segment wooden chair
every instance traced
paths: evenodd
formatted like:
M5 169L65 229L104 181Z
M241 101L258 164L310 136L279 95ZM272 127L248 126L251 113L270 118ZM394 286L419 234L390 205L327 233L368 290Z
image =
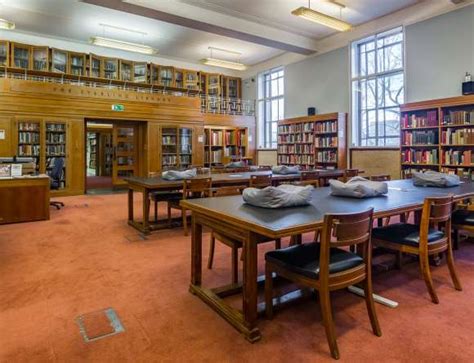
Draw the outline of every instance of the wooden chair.
M343 181L346 182L351 178L359 175L359 170L357 169L346 169L344 172Z
M272 176L271 174L265 175L255 175L255 174L250 176L249 185L251 187L255 188L259 188L261 189L272 185Z
M302 171L300 175L300 185L312 185L315 187L319 187L320 185L321 173L318 171Z
M212 178L198 178L194 179L183 180L183 192L182 199L184 199L210 197L212 196ZM182 215L182 219L184 231L184 235L187 236L188 232L187 220L186 209L179 204L181 199L177 200L173 199L173 200L168 201L168 222L171 226L171 209L177 209L181 210Z
M159 191L151 192L149 195L150 200L154 203L154 221L158 223L158 202L167 202L171 200L181 200L183 195L182 192L176 190ZM160 177L162 173L156 172L149 172L147 177L153 178ZM168 223L170 223L170 216L168 216Z
M419 256L419 260L420 270L433 303L438 304L439 300L434 288L429 265L429 256L441 253L446 252L448 268L456 290L462 291L461 284L456 273L454 263L451 236L451 216L453 200L452 196L440 197L426 198L423 206L420 225L404 223L393 224L385 227L377 228L373 229L372 234L373 245L382 247L399 252L412 254Z
M321 243L312 243L293 246L277 251L267 252L265 256L266 264L265 275L265 292L266 314L269 319L273 317L273 282L272 277L274 273L299 285L307 286L318 290L323 323L332 357L339 360L339 355L330 299L330 292L345 288L356 283L363 282L366 304L373 331L376 336L381 336L381 332L377 318L373 298L371 272L372 257L371 236L373 209L361 213L325 215ZM340 248L356 245L362 256Z
M243 247L242 242L229 237L223 234L212 231L211 233L209 254L208 263L208 269L212 269L215 249L215 241L217 240L230 247L232 252L231 262L232 278L232 283L237 284L238 282L238 250ZM213 196L219 197L220 196L239 195L246 186L231 186L227 187L218 188ZM263 243L268 242L275 241L275 248L280 250L281 246L281 239L273 240L262 236L258 243Z
M388 174L377 174L379 175L374 175L370 177L370 180L373 181L378 181L380 182L389 181L391 180L391 176Z
M452 226L454 238L453 241L453 246L455 250L459 248L460 231L466 231L464 232L474 233L474 210L472 210L472 204L464 208L455 210L452 215Z

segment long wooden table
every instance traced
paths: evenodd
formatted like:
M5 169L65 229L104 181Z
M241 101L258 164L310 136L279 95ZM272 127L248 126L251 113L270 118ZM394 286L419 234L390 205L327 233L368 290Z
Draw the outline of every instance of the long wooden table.
M421 210L425 198L431 196L442 196L453 193L455 200L460 200L474 195L474 183L468 181L454 188L422 188L413 186L412 180L398 180L389 182L389 194L380 198L358 199L330 196L330 187L318 188L313 191L311 204L303 207L276 209L271 210L251 206L244 203L241 196L234 196L186 200L180 203L192 212L192 247L190 292L195 294L216 311L245 336L247 340L254 342L262 337L257 325L258 309L257 299L258 295L257 256L257 241L261 235L272 238L278 238L310 232L322 227L324 215L328 213L360 212L374 207L374 218L386 217L406 212ZM243 285L230 285L213 288L205 288L202 284L202 234L204 226L243 242ZM242 291L242 312L226 304L222 298Z
M26 222L42 220L47 220L50 216L49 211L50 189L50 178L45 175L40 176L30 176L7 178L0 178L0 224Z
M152 231L164 228L167 225L159 222L150 221L150 193L157 191L168 191L181 189L183 185L183 181L171 181L156 177L149 178L141 177L124 178L128 184L128 224L144 234L148 234ZM249 185L250 175L265 175L272 174L272 179L275 184L300 180L300 174L292 174L284 175L274 174L270 171L257 171L253 172L231 173L222 173L198 175L196 178L202 178L211 177L213 186L214 187L236 185ZM142 193L142 199L143 217L141 221L134 220L134 192ZM338 178L344 176L344 170L339 170L320 170L321 178Z

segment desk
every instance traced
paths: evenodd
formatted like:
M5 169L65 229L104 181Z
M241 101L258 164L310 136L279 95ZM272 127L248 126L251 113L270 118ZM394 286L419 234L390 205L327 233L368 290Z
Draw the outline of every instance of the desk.
M49 220L50 180L48 176L39 176L37 177L27 177L5 178L0 178L0 224L24 222L43 220Z
M128 182L128 224L144 234L149 234L152 230L163 229L163 225L149 220L149 211L150 203L149 194L154 191L178 190L182 189L183 181L171 181L163 179L159 177L146 178L142 177L123 178ZM254 172L230 173L222 173L198 175L196 178L202 178L211 177L213 186L214 187L236 185L249 185L250 175L265 175L272 174L273 182L276 184L283 182L288 182L300 180L300 174L294 174L284 175L274 174L270 171L256 171ZM134 198L133 193L138 192L142 193L143 220L141 222L134 220L134 207L133 202ZM321 170L321 178L338 178L344 176L344 170Z
M411 180L388 181L389 191L386 196L366 199L355 199L330 196L330 187L314 189L310 206L270 210L251 206L244 203L241 196L233 196L187 200L181 201L182 205L192 212L192 238L191 277L190 292L198 296L245 336L251 342L259 340L261 335L257 325L258 308L257 299L258 295L257 268L257 241L260 235L274 239L313 231L318 228L322 227L324 215L328 213L338 213L359 212L374 207L374 219L422 209L424 198L430 196L442 196L453 193L455 201L474 195L474 183L468 182L452 188L422 188L414 187ZM202 286L202 236L203 226L243 242L243 286L233 285L209 289ZM242 312L226 304L221 298L242 291Z

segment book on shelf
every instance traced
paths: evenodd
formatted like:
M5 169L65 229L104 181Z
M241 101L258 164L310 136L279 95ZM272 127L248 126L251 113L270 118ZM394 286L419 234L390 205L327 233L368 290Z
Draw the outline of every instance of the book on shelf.
M411 114L405 113L402 118L402 128L411 128L430 127L434 127L438 126L438 114L437 110L431 110L424 112L426 113L422 115L416 114Z
M325 136L319 136L315 138L315 146L318 147L337 147L337 137Z
M314 129L316 133L332 133L337 132L337 121L325 121L323 122L317 122Z
M470 166L474 166L474 153L470 150L458 150L451 149L445 150L442 154L442 164L447 165L455 165Z
M439 164L438 153L438 149L425 150L411 149L407 149L402 151L401 155L402 159L402 163L411 164Z
M333 151L318 151L316 155L316 161L319 163L336 163L337 161L337 152Z
M427 131L423 131L417 130L419 131L402 131L402 145L408 146L413 145L434 145L438 144L438 131L431 130Z
M474 181L474 169L470 168L466 168L458 167L454 168L450 167L444 167L440 170L444 173L457 175L462 178L466 178L471 180Z
M456 111L449 111L443 115L443 125L474 125L474 110L468 110L470 111L463 110L460 110Z
M453 145L474 144L474 128L455 129L449 128L442 131L442 144L449 145Z

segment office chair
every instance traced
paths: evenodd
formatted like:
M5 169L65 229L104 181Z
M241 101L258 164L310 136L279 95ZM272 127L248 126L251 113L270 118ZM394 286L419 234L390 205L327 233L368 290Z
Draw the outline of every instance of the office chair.
M61 180L63 173L64 162L64 158L58 157L57 157L53 159L53 166L51 171L49 175L50 179L50 189L52 190L56 190L60 189L61 185ZM54 201L50 201L50 206L54 206L58 209L65 206L63 202Z

